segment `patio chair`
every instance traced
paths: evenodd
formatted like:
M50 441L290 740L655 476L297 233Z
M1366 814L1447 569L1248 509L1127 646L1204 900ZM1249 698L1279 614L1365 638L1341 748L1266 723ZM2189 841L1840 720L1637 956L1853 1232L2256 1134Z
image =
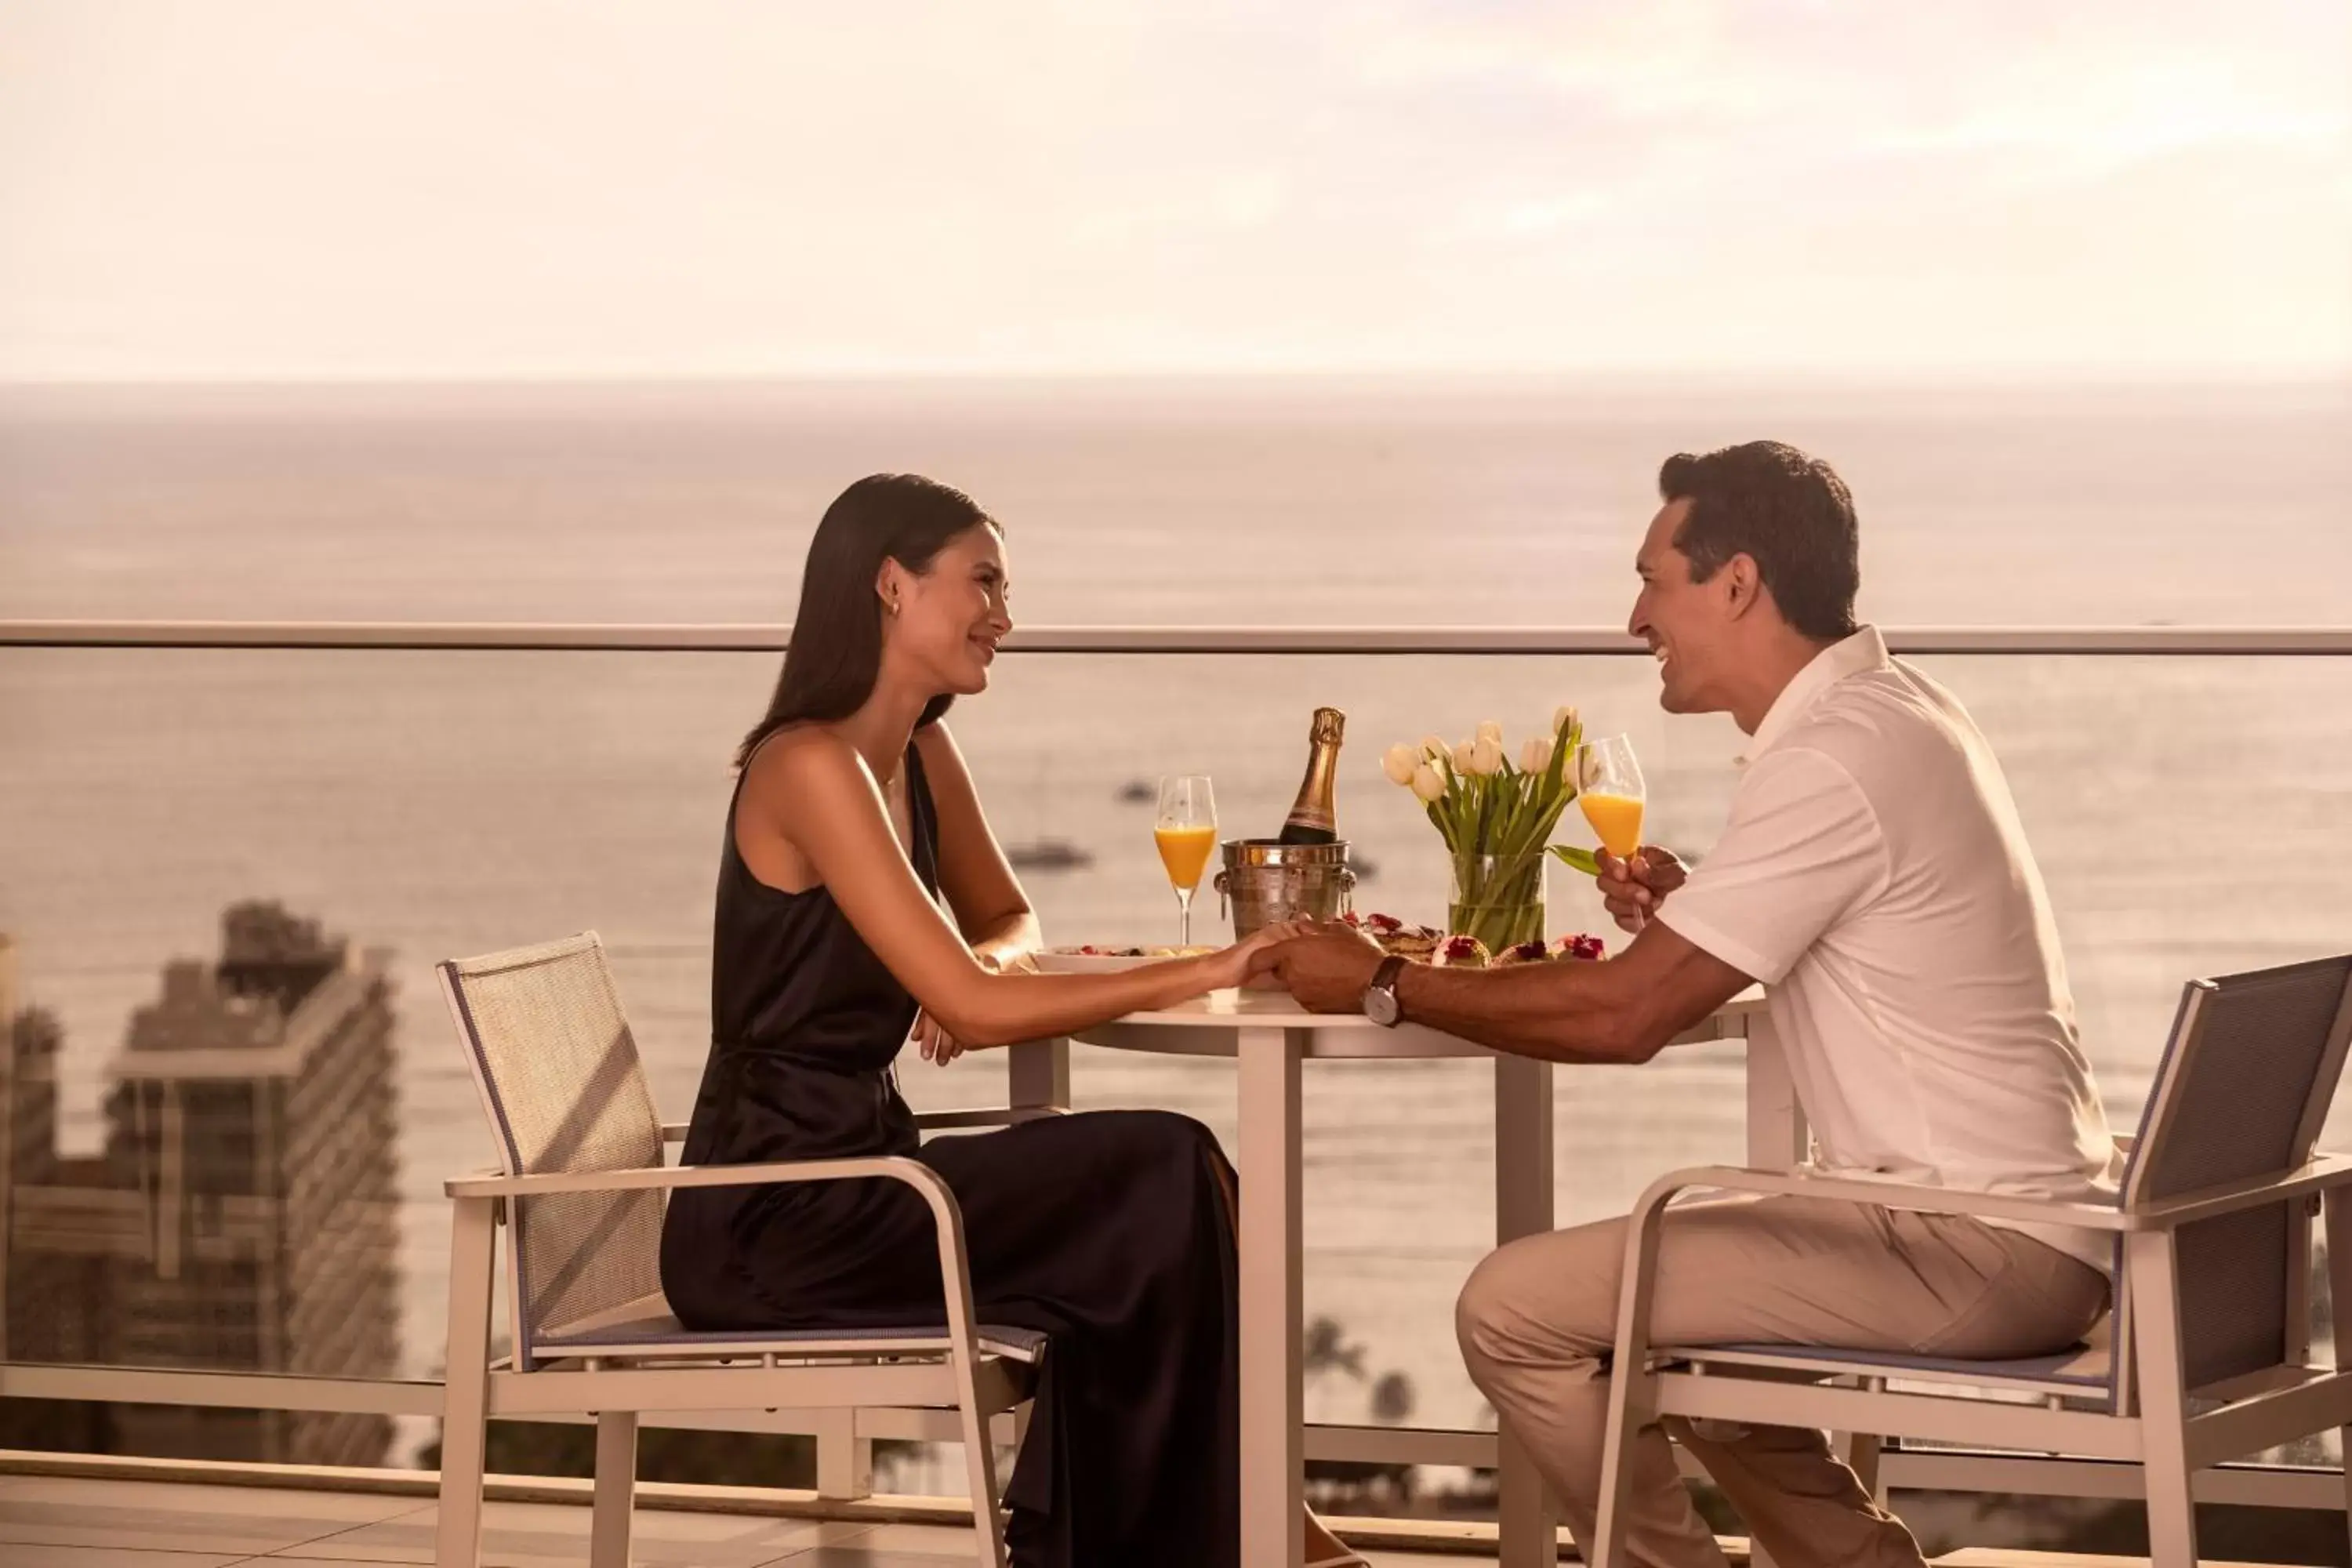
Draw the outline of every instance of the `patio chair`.
M875 1158L667 1168L663 1146L686 1130L660 1123L598 937L593 934L437 965L440 982L499 1151L501 1171L447 1181L455 1205L437 1553L442 1568L478 1563L488 1418L592 1413L597 1426L590 1560L595 1568L626 1568L639 1412L884 1407L959 1411L981 1564L1007 1564L990 1435L991 1417L1022 1403L1047 1341L1031 1331L974 1323L964 1239L956 1199L932 1170L910 1158ZM906 1183L933 1213L945 1307L943 1323L873 1331L710 1332L684 1329L661 1295L656 1255L667 1192L678 1187L878 1179ZM496 1230L506 1226L512 1353L489 1357ZM1005 1125L1046 1111L956 1111L919 1118L925 1126Z
M1622 1523L1630 1468L1622 1461L1640 1426L1663 1415L1817 1427L1859 1436L1857 1466L1873 1489L1878 1437L1896 1436L2126 1460L2141 1467L2154 1568L2196 1563L2191 1479L2195 1471L2352 1423L2352 1371L2311 1364L2311 1215L2324 1199L2336 1366L2352 1369L2352 1158L2312 1155L2352 1037L2352 955L2189 983L2141 1121L2116 1206L2052 1202L1883 1182L1710 1167L1676 1171L1647 1189L1628 1229L1598 1524L1589 1560L1608 1568L1625 1562ZM1647 1331L1661 1215L1676 1193L1698 1188L1828 1197L1905 1210L2079 1226L2116 1236L2119 1297L2114 1312L2084 1343L2032 1361L1979 1362L1774 1343L1654 1348Z

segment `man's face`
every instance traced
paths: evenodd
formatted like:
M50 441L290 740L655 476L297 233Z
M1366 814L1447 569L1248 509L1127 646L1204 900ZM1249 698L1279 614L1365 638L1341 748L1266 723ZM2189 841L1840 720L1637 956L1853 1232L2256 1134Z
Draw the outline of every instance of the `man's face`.
M1693 583L1688 558L1674 543L1692 505L1687 499L1667 502L1653 519L1637 557L1637 570L1643 584L1629 620L1629 630L1646 643L1660 662L1663 707L1671 713L1716 711L1727 705L1713 689L1730 622L1724 590L1726 573L1718 572L1709 583Z

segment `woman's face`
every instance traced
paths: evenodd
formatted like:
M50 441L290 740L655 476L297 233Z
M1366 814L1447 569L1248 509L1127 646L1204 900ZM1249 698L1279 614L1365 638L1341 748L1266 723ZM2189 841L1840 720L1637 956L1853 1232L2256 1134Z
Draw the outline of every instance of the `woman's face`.
M1010 631L1009 584L1003 542L993 527L980 523L943 545L927 571L917 575L894 563L887 563L880 586L887 603L896 592L898 610L886 616L886 644L912 673L928 681L938 692L966 696L984 691L999 642Z

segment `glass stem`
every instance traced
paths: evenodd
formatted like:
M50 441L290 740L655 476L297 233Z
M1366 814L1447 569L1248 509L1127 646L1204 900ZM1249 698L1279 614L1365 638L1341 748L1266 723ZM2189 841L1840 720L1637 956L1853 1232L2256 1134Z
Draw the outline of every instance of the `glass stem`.
M1190 909L1193 889L1179 887L1176 890L1180 904L1180 946L1190 947Z

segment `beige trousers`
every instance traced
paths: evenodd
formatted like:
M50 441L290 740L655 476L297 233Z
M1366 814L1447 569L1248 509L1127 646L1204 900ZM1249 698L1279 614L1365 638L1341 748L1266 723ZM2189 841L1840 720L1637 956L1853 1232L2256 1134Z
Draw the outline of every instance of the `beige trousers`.
M1775 1342L1990 1359L2047 1353L2077 1341L2105 1308L2108 1284L2097 1271L2039 1242L1969 1218L1918 1215L1820 1199L1769 1197L1677 1204L1663 1218L1650 1340L1662 1345ZM1579 1542L1589 1542L1595 1521L1626 1222L1621 1218L1514 1241L1488 1256L1469 1277L1457 1307L1457 1334L1471 1376L1542 1469ZM1876 1505L1819 1431L1668 1421L1667 1429L1696 1457L1780 1568L1916 1568L1924 1559L1906 1526ZM1642 1430L1633 1454L1627 1538L1632 1561L1647 1568L1724 1568L1726 1561L1680 1480L1665 1432L1654 1424Z

